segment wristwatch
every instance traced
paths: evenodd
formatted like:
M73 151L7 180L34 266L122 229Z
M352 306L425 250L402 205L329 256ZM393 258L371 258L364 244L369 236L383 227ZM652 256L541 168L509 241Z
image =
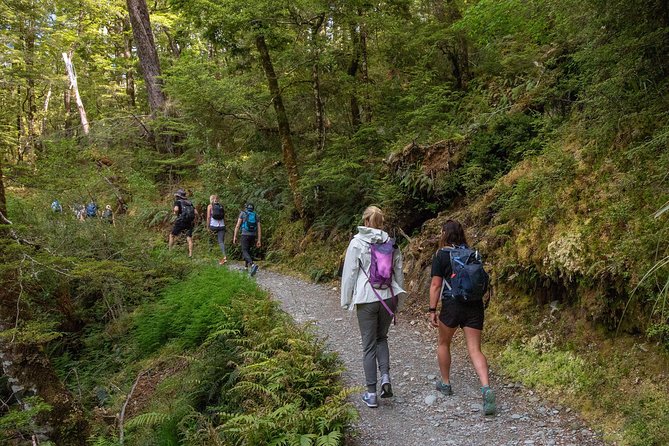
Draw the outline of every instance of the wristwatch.
M437 308L435 307L429 307L428 310L428 312L432 313L436 313Z

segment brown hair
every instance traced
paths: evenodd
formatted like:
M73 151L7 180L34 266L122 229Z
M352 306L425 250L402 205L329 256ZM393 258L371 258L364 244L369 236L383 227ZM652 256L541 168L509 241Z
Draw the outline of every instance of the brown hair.
M373 228L382 229L384 224L384 216L382 211L378 207L374 206L367 207L363 213L363 225Z
M448 245L467 245L467 241L465 235L464 230L462 226L458 221L449 219L444 224L442 227L442 231L440 239L440 248Z

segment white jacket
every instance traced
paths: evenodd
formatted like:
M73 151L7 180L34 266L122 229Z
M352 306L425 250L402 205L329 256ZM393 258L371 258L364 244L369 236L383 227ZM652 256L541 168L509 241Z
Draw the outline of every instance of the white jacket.
M378 302L379 300L372 289L364 272L360 271L360 260L364 269L368 274L371 264L371 244L375 243L384 242L389 238L389 234L382 230L358 225L358 232L350 242L346 254L342 273L341 294L341 306L352 310L357 304ZM395 296L399 299L399 310L407 293L403 288L404 281L401 250L395 249L393 257L393 276L391 286ZM384 300L392 297L390 288L386 289L376 289L376 291Z

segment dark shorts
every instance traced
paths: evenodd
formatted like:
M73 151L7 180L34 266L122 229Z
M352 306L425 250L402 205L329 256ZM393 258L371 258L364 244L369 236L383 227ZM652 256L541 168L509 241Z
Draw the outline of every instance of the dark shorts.
M180 234L185 232L187 237L192 237L194 226L192 221L188 223L178 220L175 223L171 233L174 236L179 236Z
M483 302L478 302L474 304L462 304L450 299L442 299L442 304L439 317L440 321L450 328L465 327L482 330L484 323L484 307Z

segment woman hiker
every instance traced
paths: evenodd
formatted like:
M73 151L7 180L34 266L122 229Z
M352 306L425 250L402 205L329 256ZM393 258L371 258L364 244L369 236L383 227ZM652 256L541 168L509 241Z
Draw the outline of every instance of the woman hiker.
M218 195L210 195L210 203L207 208L207 212L206 219L209 229L217 235L217 241L223 256L219 261L219 265L226 264L227 260L224 241L226 230L224 219L224 209L220 202Z
M362 341L363 355L363 366L366 384L366 391L361 397L370 409L378 407L377 392L378 375L377 367L381 375L381 398L393 396L390 378L390 359L388 343L388 330L400 303L406 295L403 285L402 258L401 253L387 233L383 231L384 219L382 211L377 206L370 206L363 212L363 226L358 226L358 232L351 241L347 250L342 271L341 304L343 308L356 311ZM389 276L385 287L372 287L375 277L371 276L372 252L372 246L384 244L390 248L387 261Z
M438 329L438 338L437 357L442 379L436 385L436 389L443 394L448 396L453 394L450 378L451 360L451 341L459 326L463 330L470 359L480 380L483 403L483 410L485 415L494 414L496 408L495 401L495 393L489 386L488 366L486 358L481 350L481 337L484 320L484 302L481 300L470 303L461 303L455 300L449 286L453 272L451 260L451 251L460 248L467 248L467 243L462 225L458 221L448 220L442 227L440 242L440 248L436 253L432 262L429 311L431 325ZM441 299L441 310L437 314L437 306Z

